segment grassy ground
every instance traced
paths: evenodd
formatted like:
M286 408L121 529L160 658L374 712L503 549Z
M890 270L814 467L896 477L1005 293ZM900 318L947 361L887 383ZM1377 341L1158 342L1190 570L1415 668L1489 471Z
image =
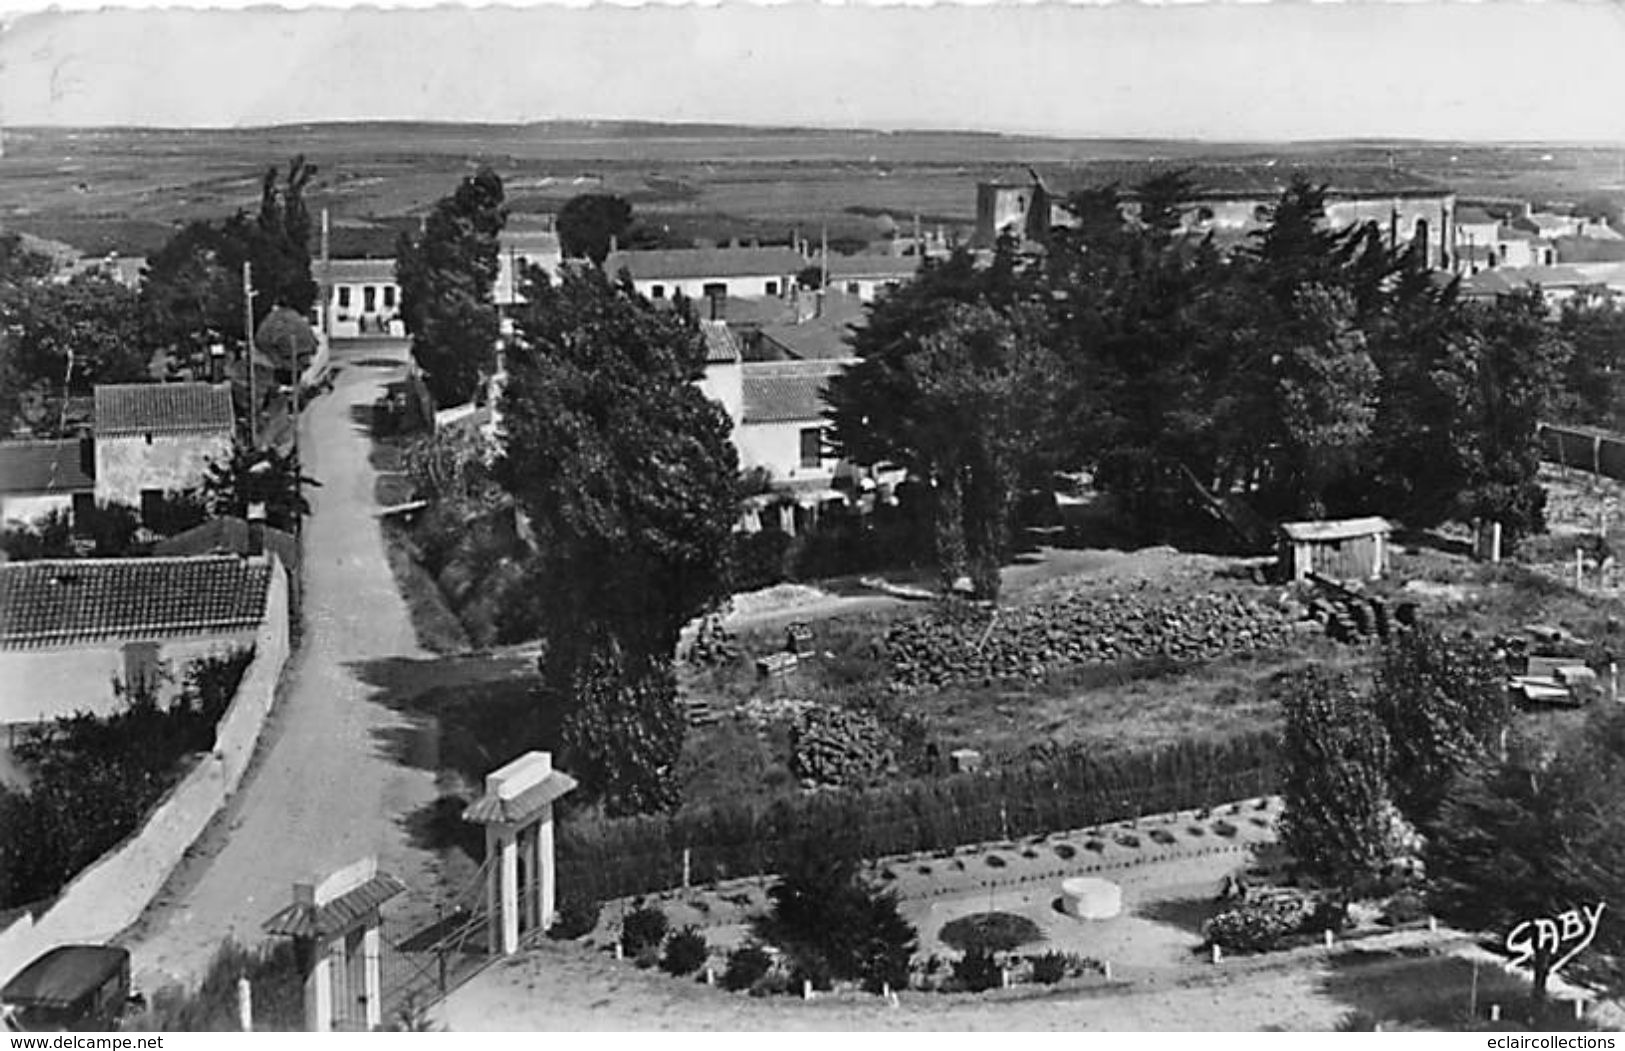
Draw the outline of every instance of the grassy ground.
M400 522L384 522L383 529L387 557L398 589L407 603L410 617L420 645L433 653L448 654L464 652L469 648L469 641L462 625L447 603L436 581L416 559L407 529ZM371 462L378 471L375 498L379 506L391 506L411 499L411 482L402 474L402 455L398 443L386 440L374 440Z

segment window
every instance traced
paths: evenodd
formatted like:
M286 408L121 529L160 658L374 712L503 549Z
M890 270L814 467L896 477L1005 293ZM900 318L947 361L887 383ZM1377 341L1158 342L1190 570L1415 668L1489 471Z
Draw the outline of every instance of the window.
M779 282L776 280L770 280L765 282L764 290L766 295L771 296L775 296L779 294Z
M703 297L714 299L720 299L725 298L728 294L728 285L724 282L710 282L704 284L702 290Z
M395 286L391 285L385 285L383 291L383 304L386 309L394 309L396 302L396 296L397 290Z
M820 427L802 428L800 434L800 467L805 468L811 468L815 469L821 466L823 449L822 433L823 429Z
M858 295L861 291L860 283L856 281L851 281L846 283L846 292L851 295Z
M373 286L366 286L363 290L363 313L371 313L376 312L377 288Z
M140 495L141 517L144 524L160 513L163 494L161 490L153 489L142 489Z
M337 291L338 295L338 306L342 309L347 309L350 307L352 298L352 289L348 286L339 286Z
M651 298L656 299L665 299L665 287L661 284L655 284L651 286Z

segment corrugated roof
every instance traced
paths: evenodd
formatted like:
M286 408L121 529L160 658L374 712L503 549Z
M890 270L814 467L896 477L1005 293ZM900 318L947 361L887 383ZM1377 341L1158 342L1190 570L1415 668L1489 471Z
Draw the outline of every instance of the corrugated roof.
M335 284L395 283L396 279L396 259L392 258L333 259L329 262L331 282ZM312 262L312 274L320 281L323 276L323 265L318 259Z
M739 341L725 321L700 320L700 324L707 346L706 364L738 363L741 359L742 355Z
M853 360L840 361L811 361L748 363L743 367L742 378L743 407L742 422L746 424L821 420L825 409L824 392L830 377L843 371Z
M100 438L145 434L185 434L230 432L235 426L230 386L199 383L153 383L96 386L94 390L95 435Z
M0 649L19 649L93 642L110 639L143 639L234 632L258 626L264 615L271 566L267 560L222 556L37 561L0 564Z
M792 276L809 264L801 255L787 247L740 247L660 250L627 250L614 253L605 261L604 272L613 278L626 268L634 279L726 278L759 276L765 278Z
M1289 539L1303 541L1330 541L1392 532L1392 524L1382 517L1366 517L1344 520L1324 520L1281 523L1281 530Z
M77 440L25 441L0 443L0 492L16 494L27 493L59 493L89 491L94 489L94 479L81 469L80 446Z
M578 783L572 776L554 769L541 781L510 799L503 799L494 793L488 792L464 810L462 816L464 821L481 824L500 823L518 823L534 816L545 806L557 800L576 788Z
M379 873L364 883L322 906L296 902L288 905L264 922L263 929L273 935L302 938L329 937L354 929L382 905L405 891L406 887L402 881L388 873Z

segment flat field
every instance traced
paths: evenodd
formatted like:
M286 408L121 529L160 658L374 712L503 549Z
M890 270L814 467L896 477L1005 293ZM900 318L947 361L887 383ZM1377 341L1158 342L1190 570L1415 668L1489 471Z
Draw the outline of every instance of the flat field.
M564 122L532 125L328 124L229 130L8 128L0 172L0 226L65 241L88 252L150 253L182 222L253 207L264 168L301 152L321 169L308 193L311 204L331 209L336 254L388 254L395 236L478 164L490 163L504 176L515 211L548 213L577 193L599 190L625 194L645 220L679 238L784 237L796 226L809 235L827 226L833 238L869 241L918 216L930 228L962 229L973 220L977 180L1025 178L1027 165L1064 182L1095 171L1102 183L1121 176L1124 161L1147 166L1275 160L1323 165L1389 163L1448 184L1467 196L1572 200L1625 183L1617 150L1587 147L1395 142L1333 142L1265 144L1140 140L1070 140L968 133L892 132Z

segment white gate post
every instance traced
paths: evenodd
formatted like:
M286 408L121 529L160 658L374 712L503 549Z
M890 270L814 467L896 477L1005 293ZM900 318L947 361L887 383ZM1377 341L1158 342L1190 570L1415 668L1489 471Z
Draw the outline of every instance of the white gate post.
M522 933L546 929L554 919L556 887L552 804L576 786L574 778L552 767L550 752L532 751L487 775L485 794L463 812L463 819L486 827L488 878L488 924L490 952L508 955L518 951ZM529 877L521 888L519 851L523 850Z

